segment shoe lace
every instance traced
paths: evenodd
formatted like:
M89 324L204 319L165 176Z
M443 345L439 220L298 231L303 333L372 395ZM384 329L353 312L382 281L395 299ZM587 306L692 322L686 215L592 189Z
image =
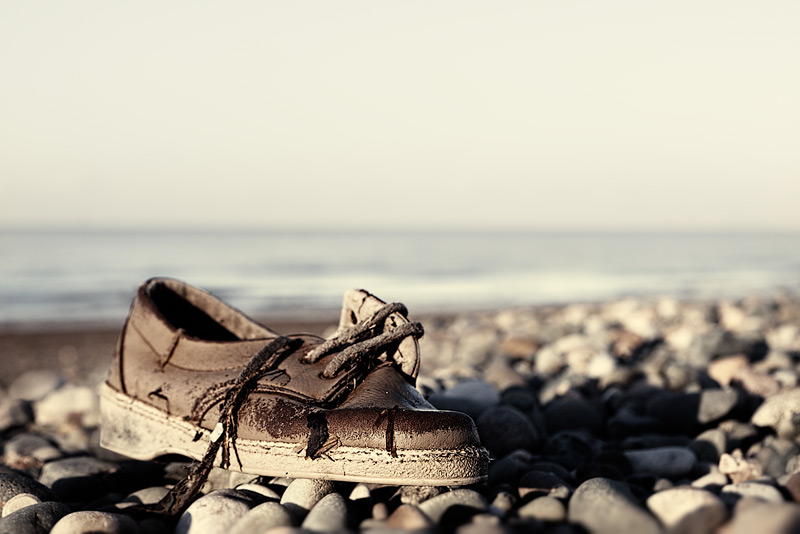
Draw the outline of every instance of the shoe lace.
M222 449L221 467L229 468L232 448L241 469L242 465L235 443L238 431L238 409L255 387L259 377L269 370L284 356L294 352L303 344L302 339L278 336L252 357L228 391L222 405L220 418L210 436L210 442L202 459L191 466L187 475L174 486L158 503L129 509L128 513L175 517L182 513L200 492L208 477L218 453ZM384 328L385 321L393 313L399 313L406 318L408 311L402 303L391 303L383 306L371 316L348 329L339 332L337 336L325 341L302 358L308 364L314 363L335 351L339 351L324 368L321 377L328 379L336 378L344 369L349 378L354 377L373 365L377 355L396 347L404 339L411 336L417 339L423 335L424 331L421 323L403 323L390 330Z

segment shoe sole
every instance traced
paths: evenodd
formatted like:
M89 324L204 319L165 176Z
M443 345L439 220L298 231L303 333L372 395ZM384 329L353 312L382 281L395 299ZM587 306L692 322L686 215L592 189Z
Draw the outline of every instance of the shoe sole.
M236 439L236 449L242 465L240 469L235 454L228 469L257 475L296 478L311 478L398 485L467 485L486 481L488 456L482 447L468 446L458 450L435 449L415 450L397 450L395 458L386 450L343 446L339 446L314 459L305 458L303 444L242 439ZM101 431L100 442L102 447L138 460L149 460L170 453L180 454L198 460L204 456L209 443L211 431L166 413L102 384L100 390ZM222 460L219 453L217 463Z

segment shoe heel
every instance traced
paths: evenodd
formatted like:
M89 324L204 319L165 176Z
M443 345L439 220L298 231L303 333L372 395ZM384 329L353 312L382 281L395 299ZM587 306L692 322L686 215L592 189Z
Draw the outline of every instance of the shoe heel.
M161 455L173 452L184 454L190 452L182 445L185 440L186 429L176 428L167 415L155 409L114 390L105 383L100 388L100 408L101 422L100 445L105 448L132 458L142 460L149 460Z

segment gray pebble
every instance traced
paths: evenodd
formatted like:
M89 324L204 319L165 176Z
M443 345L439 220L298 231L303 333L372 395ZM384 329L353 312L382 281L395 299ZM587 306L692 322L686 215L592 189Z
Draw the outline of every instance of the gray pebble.
M7 501L2 508L2 517L5 517L23 508L33 505L41 503L41 499L35 495L28 493L21 493L16 495Z
M660 533L662 529L658 521L637 503L626 486L621 483L605 478L593 478L582 483L575 491L570 500L568 508L568 521L581 525L592 534L616 534L622 532L642 534Z
M105 488L102 480L102 476L116 469L117 465L113 463L104 461L88 456L82 456L57 460L44 464L39 478L39 482L50 488L65 501L72 502L91 499L105 492Z
M44 501L54 501L59 499L56 496L50 489L29 477L19 472L4 466L0 466L0 506L16 495L23 493L29 493L34 495Z
M0 433L9 429L25 425L33 420L33 411L30 402L22 399L5 398L0 401Z
M691 449L682 447L660 447L650 449L626 451L625 454L635 472L650 473L669 478L679 478L687 475L693 468L697 460Z
M43 502L25 507L0 519L0 534L47 534L60 519L71 512L70 508L64 504L59 502Z
M22 433L15 436L6 442L4 449L5 462L9 465L14 465L18 463L26 463L30 460L42 462L48 462L63 457L63 453L48 440L36 434Z
M292 525L292 516L287 509L280 505L278 502L270 501L258 505L246 512L232 527L229 534L248 534L262 531L266 531L272 528Z
M55 371L44 369L27 371L16 378L8 389L9 397L15 399L20 399L28 401L36 401L41 399L61 386L63 382L61 378Z
M491 504L491 509L496 512L498 512L502 515L508 514L515 506L518 500L516 495L508 491L499 491L497 494Z
M138 526L134 520L127 516L123 515L97 511L78 511L66 515L59 520L51 530L51 534L139 534Z
M721 496L734 498L748 497L760 499L764 501L779 504L784 502L785 500L781 492L776 488L769 484L752 481L748 481L735 484L730 484L723 487L721 491Z
M302 524L303 529L313 532L340 532L346 530L349 518L347 504L343 496L337 493L329 493L322 498L309 512Z
M281 498L280 504L287 508L298 520L301 520L314 506L324 496L334 491L334 485L331 481L319 479L296 479L288 485Z
M226 534L255 504L251 497L242 492L230 489L213 491L201 497L191 504L181 516L175 529L175 534Z
M458 489L452 491L446 492L436 496L423 502L419 506L420 510L428 516L433 522L438 523L450 507L456 506L473 509L476 511L484 511L488 509L488 505L483 496L474 490L466 489Z
M566 517L566 509L564 503L555 497L545 496L534 499L518 509L517 513L520 518L525 518L534 519L542 521L559 522L564 521Z
M697 421L701 424L705 424L722 419L736 407L739 402L739 394L736 390L730 389L708 389L700 393L699 404L697 415Z
M648 498L647 506L670 532L678 532L688 534L704 534L713 531L727 519L728 514L726 506L722 500L711 492L697 488L682 486L655 493Z

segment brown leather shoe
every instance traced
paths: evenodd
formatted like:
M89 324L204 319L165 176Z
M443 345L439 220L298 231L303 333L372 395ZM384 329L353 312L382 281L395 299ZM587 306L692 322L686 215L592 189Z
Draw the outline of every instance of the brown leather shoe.
M160 278L147 281L139 289L119 342L108 378L101 388L102 446L136 459L149 459L168 453L177 453L245 472L263 475L416 485L463 485L485 480L488 460L471 419L462 413L435 410L413 386L419 367L418 338L423 334L420 324L409 322L402 304L386 304L365 291L356 289L345 294L339 329L328 341L313 335L280 336L206 292L176 280Z

